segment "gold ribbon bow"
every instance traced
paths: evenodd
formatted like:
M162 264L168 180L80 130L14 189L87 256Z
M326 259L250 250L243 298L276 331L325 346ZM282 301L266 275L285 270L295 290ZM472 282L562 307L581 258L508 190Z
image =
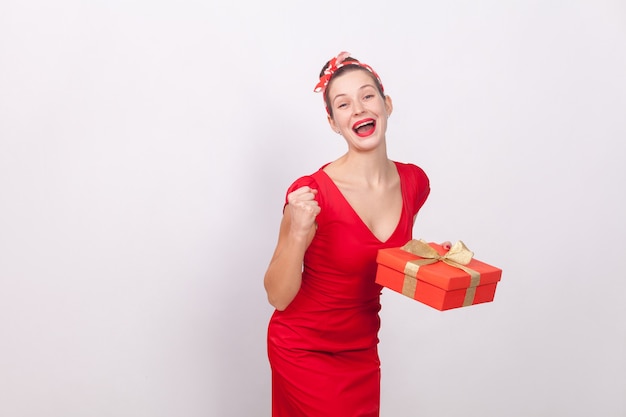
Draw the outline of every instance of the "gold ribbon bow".
M405 276L415 278L420 267L441 261L451 266L462 270L470 275L470 284L467 289L464 301L463 306L467 306L472 304L475 296L476 288L480 282L480 273L465 266L470 262L474 254L471 250L468 249L462 241L458 241L451 247L447 253L441 255L425 241L421 240L411 240L400 248L424 259L412 260L407 262L404 269ZM417 282L416 279L405 279L403 286L403 294L411 297L415 294Z

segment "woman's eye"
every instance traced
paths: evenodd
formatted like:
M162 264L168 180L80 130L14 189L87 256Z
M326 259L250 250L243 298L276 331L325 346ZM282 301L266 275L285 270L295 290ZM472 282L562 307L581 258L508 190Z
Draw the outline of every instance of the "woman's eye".
M337 107L340 109L345 108L347 107L347 103L340 103Z
M368 100L374 97L374 94L366 94L364 98Z

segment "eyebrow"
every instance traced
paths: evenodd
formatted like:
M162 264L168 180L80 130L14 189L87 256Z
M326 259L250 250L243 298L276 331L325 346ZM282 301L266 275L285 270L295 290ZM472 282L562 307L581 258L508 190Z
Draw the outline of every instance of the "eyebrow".
M376 86L372 84L364 84L363 86L359 87L359 91L364 89L368 87L370 87L376 89ZM347 95L342 93L335 96L332 100L333 104L337 98Z

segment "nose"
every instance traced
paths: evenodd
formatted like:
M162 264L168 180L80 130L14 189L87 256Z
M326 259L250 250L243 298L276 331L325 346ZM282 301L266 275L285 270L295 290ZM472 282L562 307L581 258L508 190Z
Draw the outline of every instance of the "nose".
M354 114L357 115L363 113L364 109L364 108L363 104L359 101L356 101L353 107Z

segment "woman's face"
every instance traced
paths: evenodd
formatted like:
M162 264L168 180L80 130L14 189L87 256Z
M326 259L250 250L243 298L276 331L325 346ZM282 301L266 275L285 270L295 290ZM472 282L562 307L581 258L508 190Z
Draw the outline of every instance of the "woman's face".
M329 122L332 129L341 133L351 146L361 149L375 147L380 143L384 142L387 123L387 119L392 110L392 102L388 96L381 96L371 75L365 70L356 69L342 74L332 80L329 86L328 95L333 116L328 117Z

